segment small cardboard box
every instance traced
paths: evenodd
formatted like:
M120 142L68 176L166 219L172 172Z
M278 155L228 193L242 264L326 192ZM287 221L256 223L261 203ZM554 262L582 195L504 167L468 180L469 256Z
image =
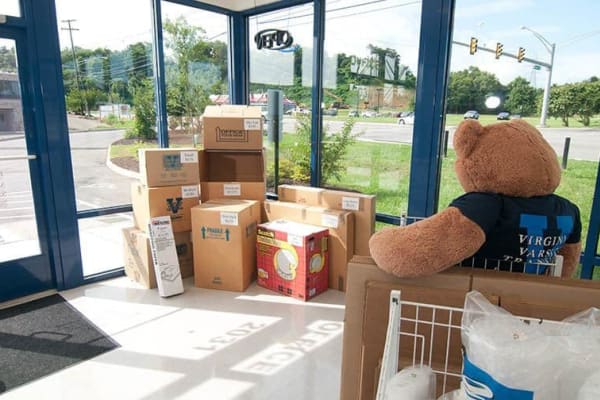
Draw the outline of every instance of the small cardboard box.
M156 280L156 276L154 271L149 238L145 232L135 227L131 227L122 229L123 241L124 266L126 275L131 279L146 288L152 289L157 287ZM186 278L193 275L193 254L190 231L174 233L177 254L182 278Z
M256 228L260 220L260 209L259 202L252 200L243 200L221 199L208 201L197 206L192 209L192 231L194 258L194 282L197 287L235 291L244 291L255 278L256 268Z
M362 256L370 256L370 252L368 242L375 229L376 205L376 197L372 195L363 194L345 191L325 189L295 185L280 185L278 188L278 196L280 201L296 202L313 206L319 206L331 209L348 211L352 211L355 215L354 254Z
M171 225L171 220L169 216L152 217L149 223L149 234L153 261L157 284L158 292L161 297L168 297L183 293L184 291L178 260L175 241Z
M257 242L257 264L258 274L257 283L261 286L298 299L308 300L328 289L328 229L320 227L281 219L258 225Z
M352 212L328 209L321 207L312 207L302 204L270 200L265 202L263 206L268 220L283 219L325 227L329 228L329 288L344 291L346 286L346 272L348 263L354 255L354 215Z
M151 218L159 216L171 216L173 232L191 231L191 216L190 212L191 208L199 204L200 200L199 185L157 187L151 188L138 183L132 183L131 194L133 208L134 220L135 225L143 231L148 232L148 224Z
M139 149L139 163L140 179L142 184L149 187L154 187L184 185L199 185L198 150L193 148L170 148L166 149L160 148L154 148L152 149Z
M202 118L203 128L203 142L205 150L262 150L263 146L262 138L263 134L262 129L262 119L261 108L256 106L232 105L227 105L215 106L209 105L206 108Z

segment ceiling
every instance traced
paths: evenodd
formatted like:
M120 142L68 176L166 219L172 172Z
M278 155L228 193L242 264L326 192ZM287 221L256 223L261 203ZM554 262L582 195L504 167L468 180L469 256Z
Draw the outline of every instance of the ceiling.
M234 11L244 11L250 9L268 4L275 3L282 0L196 0L201 3L209 4Z

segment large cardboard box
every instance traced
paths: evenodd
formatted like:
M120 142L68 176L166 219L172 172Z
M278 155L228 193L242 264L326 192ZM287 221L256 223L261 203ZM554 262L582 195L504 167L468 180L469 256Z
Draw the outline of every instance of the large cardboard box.
M201 187L201 202L222 198L235 199L256 200L261 202L265 200L266 194L265 168L264 153L260 151L203 151L199 152L200 160L199 164ZM261 222L265 220L264 213Z
M139 162L140 180L143 185L150 187L185 185L199 185L198 150L193 148L154 148L152 149L139 149Z
M316 188L296 185L280 185L278 188L278 197L280 201L285 201L301 203L314 206L319 206L332 209L348 211L352 211L355 215L354 254L364 256L370 256L368 242L375 229L376 205L376 197L372 195L363 194L345 191Z
M369 257L355 256L348 265L345 317L343 344L341 394L341 400L374 399L376 391L380 365L384 347L388 320L389 294L392 289L401 290L403 299L418 302L432 301L442 305L457 307L462 307L466 293L470 290L471 282L470 270L465 268L452 269L428 277L413 279L401 279L380 270ZM399 365L407 365L409 354L405 352L399 355ZM453 353L453 363L449 367L455 371L460 368L460 362L456 360L457 354ZM424 335L426 341L429 333L420 326L418 332ZM436 318L448 317L440 315ZM439 338L446 336L437 334ZM412 350L412 342L408 349ZM402 340L407 343L403 335Z
M200 203L199 185L152 187L148 187L136 182L132 183L131 194L135 226L148 233L148 223L152 217L163 216L170 216L173 228L173 232L191 231L191 217L190 210Z
M204 288L237 291L244 291L255 278L256 272L256 232L257 226L260 221L260 209L259 202L252 200L241 200L222 199L208 201L197 206L192 209L192 235L193 241L195 286Z
M209 105L206 108L202 118L203 128L203 142L205 150L262 150L263 146L262 138L263 134L262 129L262 119L261 108L256 106L230 105L213 106Z
M149 289L157 288L155 271L154 271L150 244L148 234L136 227L122 228L124 262L125 274L132 280ZM191 238L191 231L174 233L174 235L182 279L193 275L193 254Z
M347 265L354 255L354 213L346 211L329 209L321 207L313 207L297 203L269 200L264 203L263 207L268 221L272 221L278 219L287 219L293 221L326 227L329 229L329 288L345 291L346 286L346 277Z
M285 295L307 301L328 289L328 241L329 233L327 228L280 219L259 225L257 235L257 264L258 276L257 281L259 285Z
M344 328L341 394L341 400L373 400L375 396L388 319L389 295L392 289L401 290L401 299L423 303L463 308L465 294L471 290L478 290L494 303L499 305L516 315L559 320L593 306L600 306L600 282L575 280L506 272L474 270L470 268L455 267L433 276L414 279L401 279L380 271L369 257L355 257L348 267L348 284L346 295L345 324ZM433 350L432 364L438 367L445 358L445 351L448 344L448 367L450 371L460 371L462 360L460 356L460 339L458 334L447 338L447 331L437 332L432 340L429 326L418 325L416 330L422 337L427 351L431 342ZM399 362L400 367L410 364L414 341L402 335ZM416 317L416 309L402 305L402 315L409 317ZM446 392L458 386L458 379L452 378L447 381ZM431 316L421 307L418 320L425 321ZM450 318L448 314L438 312L435 317L442 322ZM461 313L454 313L451 319L453 323L460 324ZM411 331L415 325L403 323L405 328ZM420 341L415 348L420 351ZM438 378L438 389L441 382Z

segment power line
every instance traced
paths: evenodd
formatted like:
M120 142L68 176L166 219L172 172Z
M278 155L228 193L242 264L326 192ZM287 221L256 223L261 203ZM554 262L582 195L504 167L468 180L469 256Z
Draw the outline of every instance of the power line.
M89 109L87 101L86 94L82 92L81 83L79 77L78 63L75 51L74 46L72 31L74 30L78 31L79 29L72 27L71 23L77 21L74 19L68 19L66 20L62 20L63 23L67 23L68 28L61 27L61 30L68 30L70 38L71 48L75 70L75 74L77 86L79 91L83 93L83 97L84 101L86 116L89 116Z

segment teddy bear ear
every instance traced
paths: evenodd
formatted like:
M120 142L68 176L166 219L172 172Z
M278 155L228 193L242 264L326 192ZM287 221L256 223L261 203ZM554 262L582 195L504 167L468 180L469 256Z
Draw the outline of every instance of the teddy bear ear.
M464 158L469 156L475 147L484 131L483 127L477 120L465 120L458 125L453 137L453 146L458 158Z

